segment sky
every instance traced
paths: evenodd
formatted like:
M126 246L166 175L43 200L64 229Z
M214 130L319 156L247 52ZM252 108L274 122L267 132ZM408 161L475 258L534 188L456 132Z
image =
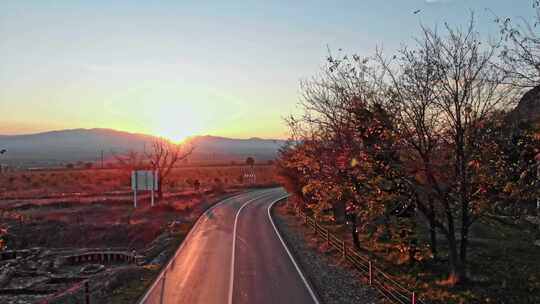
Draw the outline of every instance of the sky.
M529 18L533 13L531 0L445 0L251 1L100 1L0 0L0 134L19 134L71 128L107 128L158 135L177 140L193 135L211 135L241 138L257 137L272 138L287 138L287 129L282 118L299 112L297 104L301 97L299 82L316 74L324 63L328 49L369 56L378 45L388 54L405 44L411 44L421 25L441 27L446 22L452 25L465 25L474 10L480 33L486 37L498 34L493 15Z

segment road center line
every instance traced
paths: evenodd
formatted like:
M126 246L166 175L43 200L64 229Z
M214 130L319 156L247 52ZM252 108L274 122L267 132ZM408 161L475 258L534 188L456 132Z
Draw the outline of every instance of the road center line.
M253 199L248 201L241 206L237 212L235 218L233 232L232 253L231 257L231 261L230 265L231 265L229 284L229 294L228 303L231 304L233 303L233 297L234 279L235 257L236 243L237 225L240 213L247 205L268 195L272 193L265 193L265 194Z
M308 282L294 258L284 241L280 233L277 228L271 215L271 209L276 203L289 196L290 195L287 195L278 199L277 199L270 204L267 209L269 219L276 233L288 255L290 259L294 265L299 275L304 283L310 294L315 304L320 304L320 303L316 295L311 286Z
M141 304L145 303L151 293L156 287L158 283L164 275L169 269L174 259L176 259L178 255L193 233L201 223L204 216L208 213L213 211L213 209L217 208L222 205L236 199L240 196L251 193L249 192L244 192L225 199L217 203L207 210L199 217L194 225L190 230L174 254L174 255L169 261L166 266L162 269L160 273L156 278L150 288L146 290L146 292L144 295L137 303ZM269 191L260 191L262 194L256 198L264 197ZM253 194L260 192L258 191L254 191L250 194Z

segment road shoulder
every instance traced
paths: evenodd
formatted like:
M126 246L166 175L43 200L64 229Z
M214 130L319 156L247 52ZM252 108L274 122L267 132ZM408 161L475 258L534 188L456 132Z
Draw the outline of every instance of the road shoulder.
M284 203L277 203L272 211L272 216L277 227L299 265L316 291L322 303L330 304L339 303L363 303L367 304L372 303L381 303L377 293L369 287L362 284L359 277L351 267L342 261L324 247L323 243L319 241L287 209Z

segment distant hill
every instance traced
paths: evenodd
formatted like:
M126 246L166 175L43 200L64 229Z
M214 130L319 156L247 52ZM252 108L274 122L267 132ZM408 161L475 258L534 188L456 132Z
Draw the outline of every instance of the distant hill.
M540 123L540 86L536 86L538 87L533 88L527 92L523 95L515 109L509 113L509 117L513 120L524 120L535 123Z
M141 152L150 151L152 143L157 137L144 134L131 133L109 129L73 129L47 132L35 134L10 136L6 135L0 135L0 148L5 148L9 151L0 158L0 163L25 167L33 167L56 166L72 162L85 161L98 161L102 150L106 159L112 159L113 153L120 154L130 150ZM277 151L284 141L280 140L268 140L256 138L246 139L237 139L209 136L197 136L191 138L187 141L196 148L195 153L190 159L196 161L210 161L214 162L233 161L240 161L252 155L257 160L263 161L274 159Z
M285 142L282 140L276 140L255 138L245 139L235 139L211 136L197 136L187 140L186 143L190 144L195 147L196 151L195 156L199 158L208 159L216 159L216 160L229 158L244 159L249 156L253 156L257 159L264 160L274 159L277 151Z

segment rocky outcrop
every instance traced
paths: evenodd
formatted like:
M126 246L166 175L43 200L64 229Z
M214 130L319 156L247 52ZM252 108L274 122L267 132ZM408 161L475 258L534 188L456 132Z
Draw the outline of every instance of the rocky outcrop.
M540 122L540 86L538 86L525 93L514 110L510 112L510 117L512 120L519 121L523 120L531 122Z

